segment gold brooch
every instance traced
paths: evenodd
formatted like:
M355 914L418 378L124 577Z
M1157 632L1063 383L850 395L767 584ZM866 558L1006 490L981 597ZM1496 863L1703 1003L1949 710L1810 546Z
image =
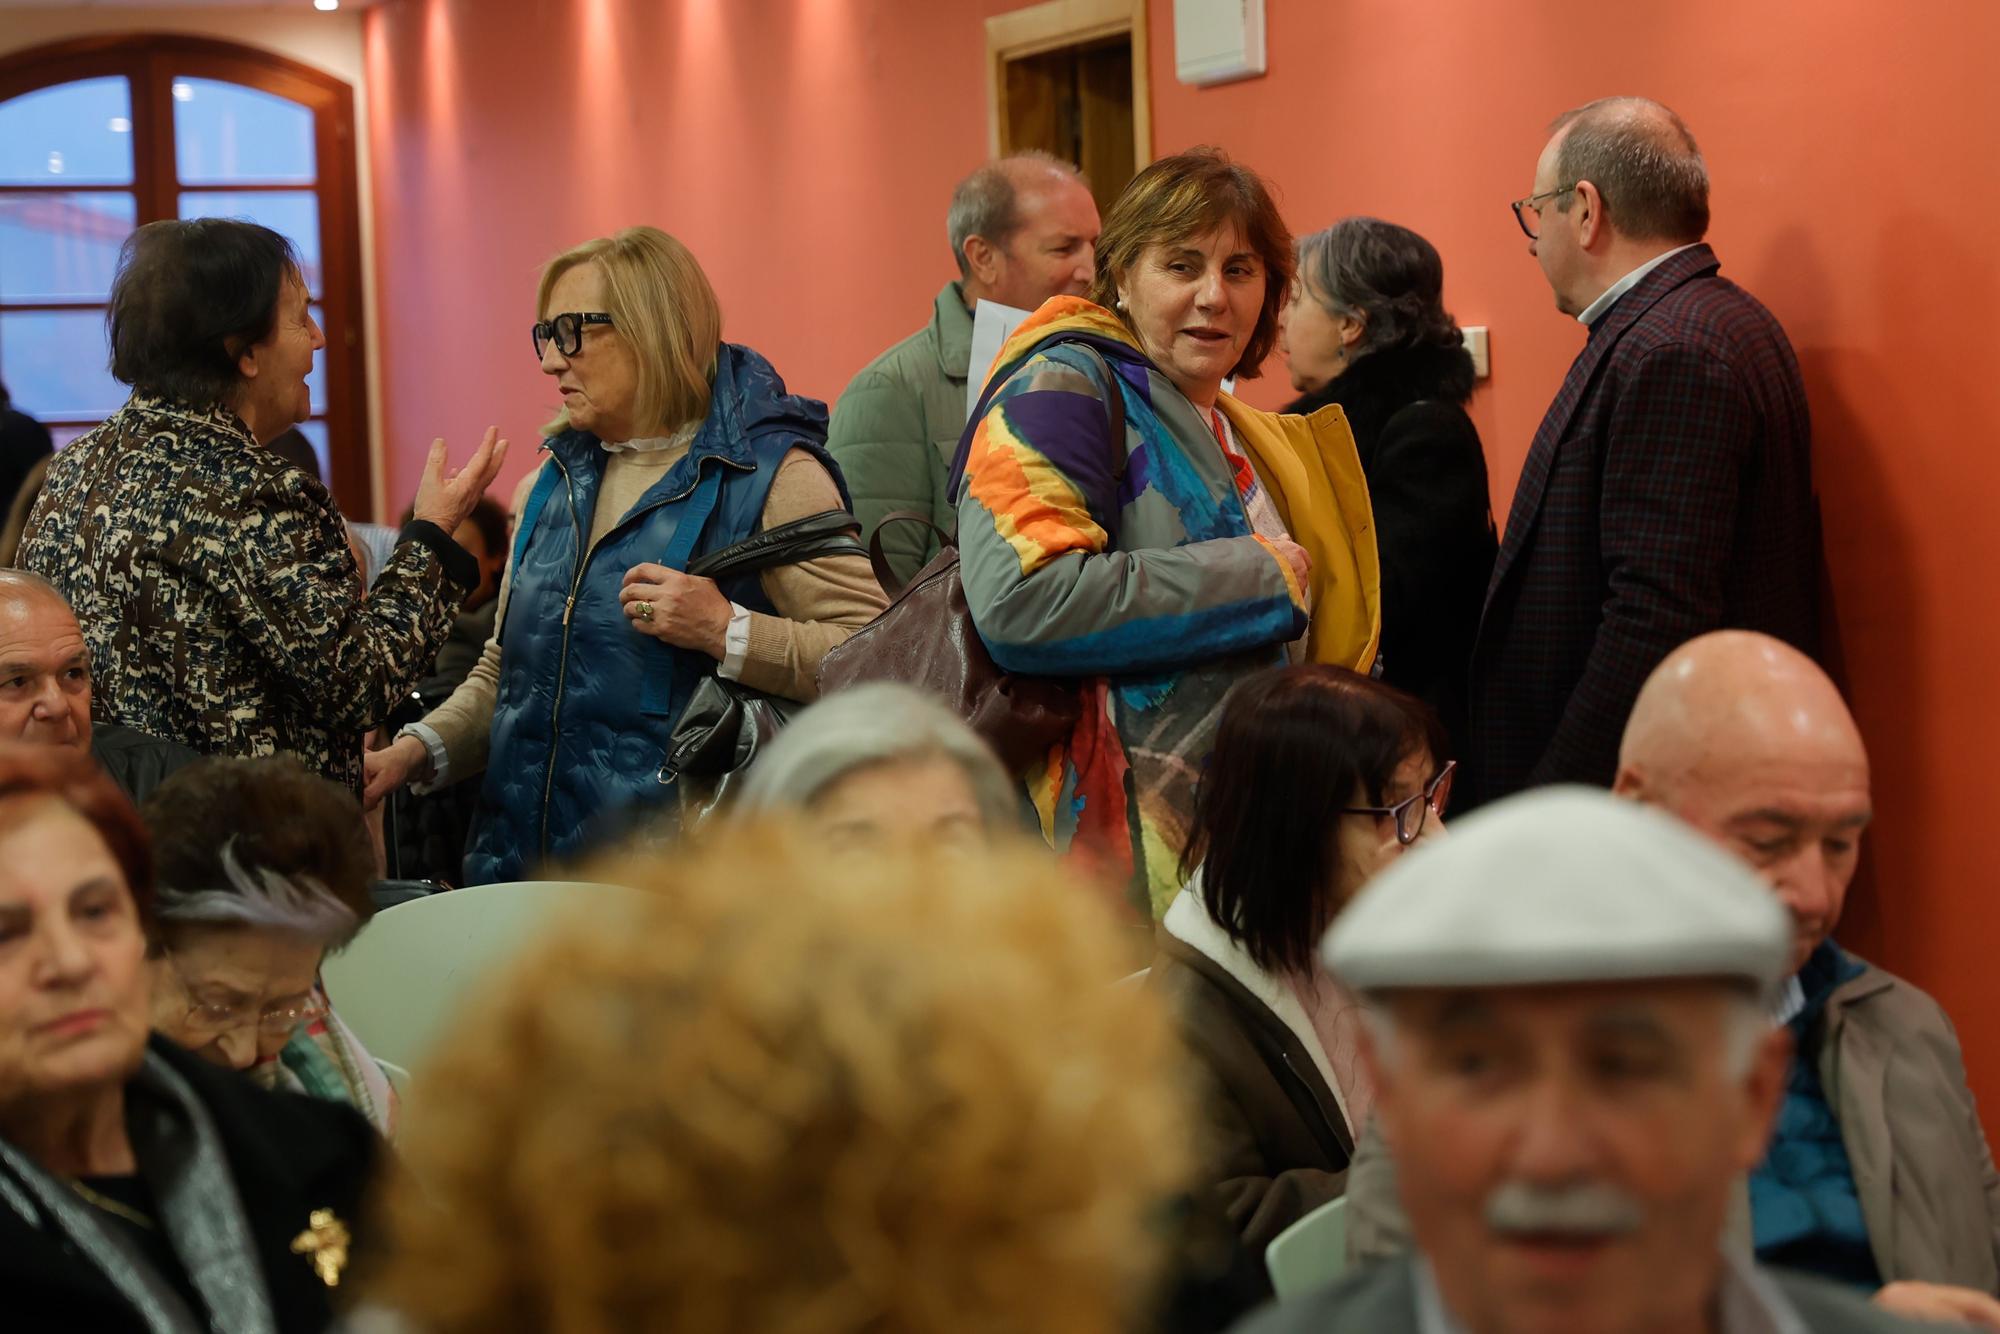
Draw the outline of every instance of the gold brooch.
M323 1208L311 1211L308 1228L290 1242L290 1251L309 1257L316 1273L323 1283L330 1288L338 1286L342 1273L348 1262L351 1237L347 1227L332 1210Z

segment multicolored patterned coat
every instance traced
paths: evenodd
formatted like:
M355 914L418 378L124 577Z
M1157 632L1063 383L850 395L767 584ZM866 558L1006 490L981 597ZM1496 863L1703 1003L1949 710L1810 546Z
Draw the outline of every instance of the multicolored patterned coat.
M1134 906L1157 917L1182 885L1178 871L1198 774L1212 743L1223 696L1242 677L1285 660L1284 645L1308 630L1308 659L1366 670L1379 635L1379 575L1366 488L1351 435L1337 406L1302 419L1257 412L1224 395L1218 405L1293 537L1313 558L1309 602L1276 548L1254 533L1233 468L1202 414L1143 354L1124 325L1102 307L1067 296L1050 301L1016 331L994 365L987 409L970 428L958 506L961 573L974 624L997 664L1011 672L1083 679L1084 715L1072 735L1029 780L1029 793L1051 845L1125 891ZM1113 442L1103 373L1076 343L1087 342L1105 358L1124 403L1125 439Z
M427 671L478 571L471 557L431 523L413 523L366 599L339 509L323 485L255 441L243 421L225 407L197 408L136 394L116 414L57 454L28 524L17 563L49 579L71 602L92 653L94 715L212 754L255 756L287 751L330 779L360 789L363 737Z

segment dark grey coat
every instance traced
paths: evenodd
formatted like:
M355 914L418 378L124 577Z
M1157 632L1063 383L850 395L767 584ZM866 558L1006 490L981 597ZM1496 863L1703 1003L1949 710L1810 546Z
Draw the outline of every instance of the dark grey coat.
M1415 1271L1408 1258L1370 1265L1350 1272L1328 1289L1267 1308L1233 1327L1234 1334L1414 1334L1430 1334L1419 1326ZM1813 1278L1767 1270L1759 1272L1770 1278L1813 1334L1916 1334L1939 1329L1936 1325L1911 1323L1877 1309L1847 1289Z

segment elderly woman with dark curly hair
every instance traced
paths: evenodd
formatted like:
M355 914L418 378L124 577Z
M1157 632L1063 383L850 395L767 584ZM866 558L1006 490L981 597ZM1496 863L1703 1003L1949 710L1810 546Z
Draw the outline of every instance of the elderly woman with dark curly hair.
M134 390L124 407L56 456L28 522L17 563L51 581L73 608L90 644L98 717L211 754L295 753L318 773L360 791L363 738L426 673L478 571L476 561L450 537L494 477L506 449L492 431L461 473L447 474L444 441L434 441L415 499L414 515L366 599L341 512L326 489L267 446L312 411L307 376L323 340L295 252L285 237L250 222L203 219L149 223L125 243L108 310L112 374Z
M369 1177L377 1139L353 1110L316 1099L266 1092L148 1032L153 999L146 959L155 905L146 835L129 803L85 755L63 747L0 747L0 1285L7 1329L91 1331L95 1334L274 1334L325 1329L331 1318L331 1292L344 1275L360 1194Z
M1443 301L1443 264L1433 245L1411 229L1369 217L1349 217L1298 241L1299 275L1280 330L1293 384L1302 393L1286 411L1304 413L1339 404L1353 433L1373 507L1382 583L1381 675L1388 683L1422 699L1439 714L1456 755L1467 725L1466 689L1473 644L1498 546L1480 437L1464 407L1475 385L1473 362Z
M440 1046L402 1141L410 1176L391 1192L396 1252L374 1297L420 1334L574 1330L927 1334L942 1330L1101 1334L1138 1327L1168 1249L1158 1213L1187 1171L1186 1115L1165 1021L1142 989L1109 984L1126 965L1122 931L1042 854L852 858L832 877L818 848L747 827L673 862L637 857L596 867L597 879L636 887L629 915L575 919L485 989L476 1017Z
M349 942L375 913L369 888L376 877L373 844L355 796L285 755L252 760L211 757L196 761L164 781L141 807L155 847L157 929L153 952L154 1029L215 1064L249 1072L261 1084L325 1097L356 1107L384 1136L393 1132L398 1100L384 1073L333 1010L318 978L324 956Z
M1081 721L1026 780L1045 835L1055 848L1122 888L1138 912L1162 913L1175 892L1199 765L1212 739L1220 700L1234 682L1259 669L1297 659L1367 669L1376 651L1378 580L1368 498L1353 443L1338 414L1286 418L1247 407L1223 389L1227 378L1255 376L1273 344L1294 267L1291 238L1262 179L1214 149L1199 149L1155 161L1128 184L1105 218L1090 299L1056 297L1020 326L999 355L964 443L958 538L966 607L993 661L1011 673L1081 681Z

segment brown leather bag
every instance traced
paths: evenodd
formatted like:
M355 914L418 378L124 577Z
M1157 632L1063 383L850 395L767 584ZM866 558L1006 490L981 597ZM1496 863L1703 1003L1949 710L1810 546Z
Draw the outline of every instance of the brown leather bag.
M1059 679L1008 674L994 663L976 631L964 595L957 552L951 538L921 513L899 510L884 516L871 539L869 555L877 578L892 600L882 613L824 656L817 678L822 695L863 682L894 681L934 694L993 748L1011 774L1020 775L1043 760L1050 748L1066 739L1081 714L1076 685ZM933 530L943 545L939 553L904 586L887 564L882 545L882 531L897 522L915 522Z
M1022 775L1044 760L1050 748L1066 740L1082 713L1078 687L1074 680L1006 673L993 662L975 627L966 602L955 541L924 514L898 510L883 517L869 543L874 573L892 602L883 612L824 657L817 678L822 695L864 681L895 681L935 694L993 748L1011 774ZM897 522L918 522L933 531L942 543L940 552L904 586L889 567L882 546L882 530ZM1123 472L1124 405L1116 376L1094 346L1073 341L1095 363L1105 382L1109 439ZM1003 377L994 376L969 422L952 470L952 490L961 480L970 438Z

